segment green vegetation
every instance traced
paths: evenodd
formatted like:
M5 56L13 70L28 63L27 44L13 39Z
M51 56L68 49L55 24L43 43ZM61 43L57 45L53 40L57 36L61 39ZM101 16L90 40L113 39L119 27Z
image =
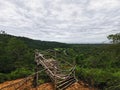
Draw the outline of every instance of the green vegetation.
M119 33L115 34L116 35L112 34L107 37L110 41L111 40L112 43L120 43L120 33Z
M61 48L65 48L70 46L68 45L63 43L53 42L48 42L36 40L29 39L24 37L17 37L10 35L8 35L3 33L1 34L0 35L0 82L5 82L3 81L10 80L20 78L30 75L32 73L34 73L35 62L34 61L34 51L35 49L39 49L43 51L44 50L58 48L58 47ZM42 77L43 77L46 75L44 74Z
M77 69L77 74L78 78L84 81L85 82L89 83L89 85L100 88L100 89L105 90L120 90L120 41L119 43L120 39L120 38L119 39L119 40L115 38L113 38L112 41L113 44L105 45L101 47L102 46L92 49L91 53L83 52L78 54L78 56L76 56L77 67L76 71ZM120 37L120 36L120 34L114 34L116 35L112 35L112 37L117 37L115 36ZM111 35L107 36L109 37L111 37ZM108 38L110 39L112 38ZM88 50L90 50L89 48Z
M64 64L63 60L68 62L73 63L73 60L75 60L77 65L76 70L76 75L78 78L78 79L83 81L89 84L90 86L100 88L98 89L107 90L120 90L120 33L116 33L118 34L110 35L109 34L108 38L111 42L111 44L68 44L53 42L48 42L36 40L29 39L24 37L17 37L5 34L0 34L0 82L4 82L4 81L13 79L25 77L31 74L32 73L34 73L34 66L35 68L34 59L34 49L39 49L46 57L46 58L50 57L55 58L55 59L60 61ZM42 73L40 77L41 77L41 80L38 81L41 83L43 83L49 80L45 74L46 73Z

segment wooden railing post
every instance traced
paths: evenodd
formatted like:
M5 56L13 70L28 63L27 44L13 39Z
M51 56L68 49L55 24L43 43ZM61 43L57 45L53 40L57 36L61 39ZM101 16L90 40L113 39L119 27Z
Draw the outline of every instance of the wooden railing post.
M33 87L35 87L36 88L38 84L38 68L36 66L35 71L36 72L33 79Z
M38 61L38 50L36 50L35 53L35 61L36 65L35 70L35 74L33 80L33 87L35 87L35 89L38 85L38 70L39 66Z
M54 90L57 90L57 84L56 73L56 69L54 65Z

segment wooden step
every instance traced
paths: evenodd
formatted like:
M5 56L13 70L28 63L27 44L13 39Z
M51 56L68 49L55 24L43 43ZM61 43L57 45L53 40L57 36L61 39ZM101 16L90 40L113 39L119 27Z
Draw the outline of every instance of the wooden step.
M72 76L59 82L56 84L61 84L69 80L70 79L74 79L74 77Z
M73 78L70 79L63 82L64 83L57 84L57 88L58 88L62 90L64 89L62 89L60 88L65 88L69 86L75 82L76 80Z
M57 84L58 87L60 87L70 82L76 80L73 78L68 80L67 80L64 82L60 84Z
M64 84L61 86L60 87L58 86L56 87L60 90L64 90L71 85L77 81L75 79L71 81L65 84Z

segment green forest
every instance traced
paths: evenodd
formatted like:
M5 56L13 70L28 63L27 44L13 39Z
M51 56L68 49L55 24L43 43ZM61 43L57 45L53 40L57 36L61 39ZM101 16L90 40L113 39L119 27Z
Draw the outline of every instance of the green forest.
M111 42L108 44L69 44L54 42L42 41L38 40L34 40L24 37L18 37L6 34L0 34L0 83L10 80L14 80L14 79L26 77L31 74L34 73L35 62L34 61L34 53L35 49L39 49L38 50L45 55L49 56L50 58L54 58L57 60L62 61L62 60L66 61L70 63L76 62L76 77L80 80L84 81L84 82L89 84L91 87L95 87L100 89L101 90L120 90L120 33L116 33L118 34L113 34L106 37ZM47 76L43 73L43 75L41 77L41 82L43 83L49 81L49 78L43 78ZM53 51L51 52L45 52L49 50Z

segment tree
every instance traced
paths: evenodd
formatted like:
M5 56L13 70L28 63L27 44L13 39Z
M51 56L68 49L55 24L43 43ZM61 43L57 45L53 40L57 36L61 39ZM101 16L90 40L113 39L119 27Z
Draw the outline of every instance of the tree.
M9 41L7 46L6 49L7 52L9 57L11 57L12 61L14 60L14 65L16 68L21 67L23 66L24 62L25 58L24 60L25 54L26 54L28 49L26 44L22 41L16 38L11 38Z
M112 43L117 44L115 43L120 43L120 33L116 33L118 34L112 34L107 37L110 41L111 40Z
M2 30L1 29L0 34L6 34L6 32Z

